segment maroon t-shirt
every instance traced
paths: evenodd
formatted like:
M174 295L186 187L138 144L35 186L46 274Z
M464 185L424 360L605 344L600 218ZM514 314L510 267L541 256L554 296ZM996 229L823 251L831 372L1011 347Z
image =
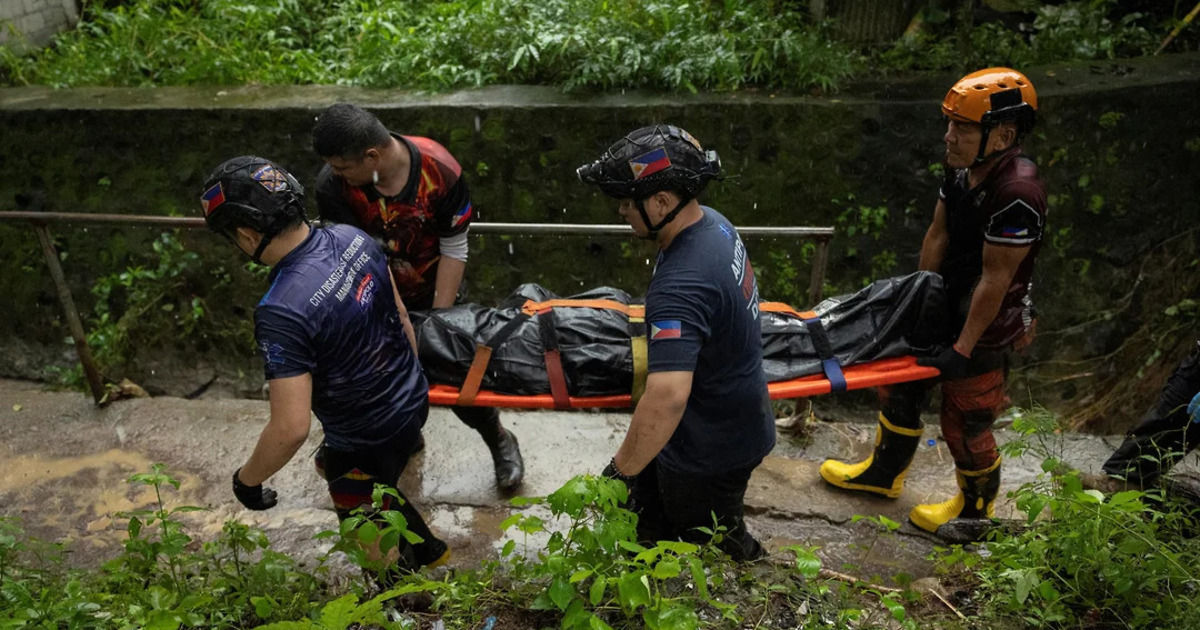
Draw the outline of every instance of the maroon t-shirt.
M966 168L949 173L939 193L946 206L946 227L950 239L939 271L945 279L951 307L956 311L956 334L966 319L973 292L982 275L983 248L985 244L1009 247L1030 247L1030 251L1019 265L996 317L978 341L978 346L985 348L1001 348L1020 338L1031 323L1034 313L1030 294L1034 264L1043 237L1047 209L1044 185L1038 177L1036 164L1021 154L1019 146L999 157L997 165L977 187L969 190Z

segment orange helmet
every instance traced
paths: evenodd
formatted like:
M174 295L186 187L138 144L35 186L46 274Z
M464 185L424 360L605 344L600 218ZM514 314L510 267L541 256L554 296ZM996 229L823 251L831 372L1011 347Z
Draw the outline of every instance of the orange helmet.
M957 121L977 123L989 128L1000 122L1011 120L1016 121L1019 132L1024 133L1030 130L1034 123L1037 107L1037 96L1033 85L1025 75L1011 68L993 67L971 73L962 78L951 87L942 102L942 112L948 117Z

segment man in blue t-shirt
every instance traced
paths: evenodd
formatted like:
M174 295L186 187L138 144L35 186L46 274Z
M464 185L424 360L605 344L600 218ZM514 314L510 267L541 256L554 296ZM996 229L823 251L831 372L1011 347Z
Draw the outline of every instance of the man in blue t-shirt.
M720 160L683 129L668 124L639 128L611 146L600 159L577 170L582 182L598 185L605 194L620 200L619 212L638 236L656 241L660 251L646 299L648 374L645 390L635 409L627 435L603 474L626 481L631 487L631 508L639 514L638 533L640 540L682 539L703 543L708 537L696 528L713 526L713 516L727 531L720 547L736 560L752 560L766 553L743 524L743 499L751 472L775 444L774 421L763 371L757 285L745 248L733 226L719 212L699 204L696 197L720 171Z
M372 238L352 226L313 228L305 221L303 189L290 174L263 158L244 156L226 161L207 179L201 201L208 227L228 238L257 263L271 265L270 288L255 309L255 335L270 386L270 417L249 460L233 474L233 493L248 509L265 510L277 504L276 492L261 484L285 465L308 437L311 412L315 412L326 435L316 459L341 520L359 506L371 507L373 486L382 483L404 496L395 485L416 444L428 412L428 386L417 359L414 333L403 303L396 294L384 253ZM406 498L399 507L385 499L384 509L398 509L423 542L402 548L399 564L407 569L444 562L449 553L447 545L432 534L419 513Z

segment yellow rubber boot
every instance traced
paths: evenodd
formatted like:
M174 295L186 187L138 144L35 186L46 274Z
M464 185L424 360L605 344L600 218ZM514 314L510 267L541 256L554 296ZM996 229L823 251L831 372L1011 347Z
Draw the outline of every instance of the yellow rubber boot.
M1000 458L987 469L975 471L956 470L956 478L960 490L956 496L942 503L917 505L910 511L909 519L915 526L932 533L936 533L939 527L956 518L992 518L994 514L994 503L999 491L1000 483Z
M905 477L922 434L921 428L912 429L895 426L880 412L874 450L871 455L861 462L847 463L832 459L824 461L820 468L820 474L826 482L843 489L866 492L892 498L898 498L902 492Z

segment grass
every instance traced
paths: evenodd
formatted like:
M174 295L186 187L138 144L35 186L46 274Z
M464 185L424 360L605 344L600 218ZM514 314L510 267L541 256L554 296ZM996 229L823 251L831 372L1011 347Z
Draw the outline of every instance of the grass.
M926 8L920 16L921 28L888 45L860 48L837 41L835 23L813 21L800 4L770 0L686 0L677 2L630 0L450 0L423 2L404 0L86 0L78 29L60 34L51 46L23 55L0 45L0 83L9 85L106 86L347 84L368 87L443 90L498 84L555 85L569 91L635 89L678 91L726 91L750 88L831 92L852 78L879 73L971 69L994 65L1026 66L1044 63L1148 54L1177 17L1153 16L1121 9L1115 0L1083 0L1038 6L1016 27L990 21L961 32L950 15ZM1189 33L1176 46L1193 46Z

